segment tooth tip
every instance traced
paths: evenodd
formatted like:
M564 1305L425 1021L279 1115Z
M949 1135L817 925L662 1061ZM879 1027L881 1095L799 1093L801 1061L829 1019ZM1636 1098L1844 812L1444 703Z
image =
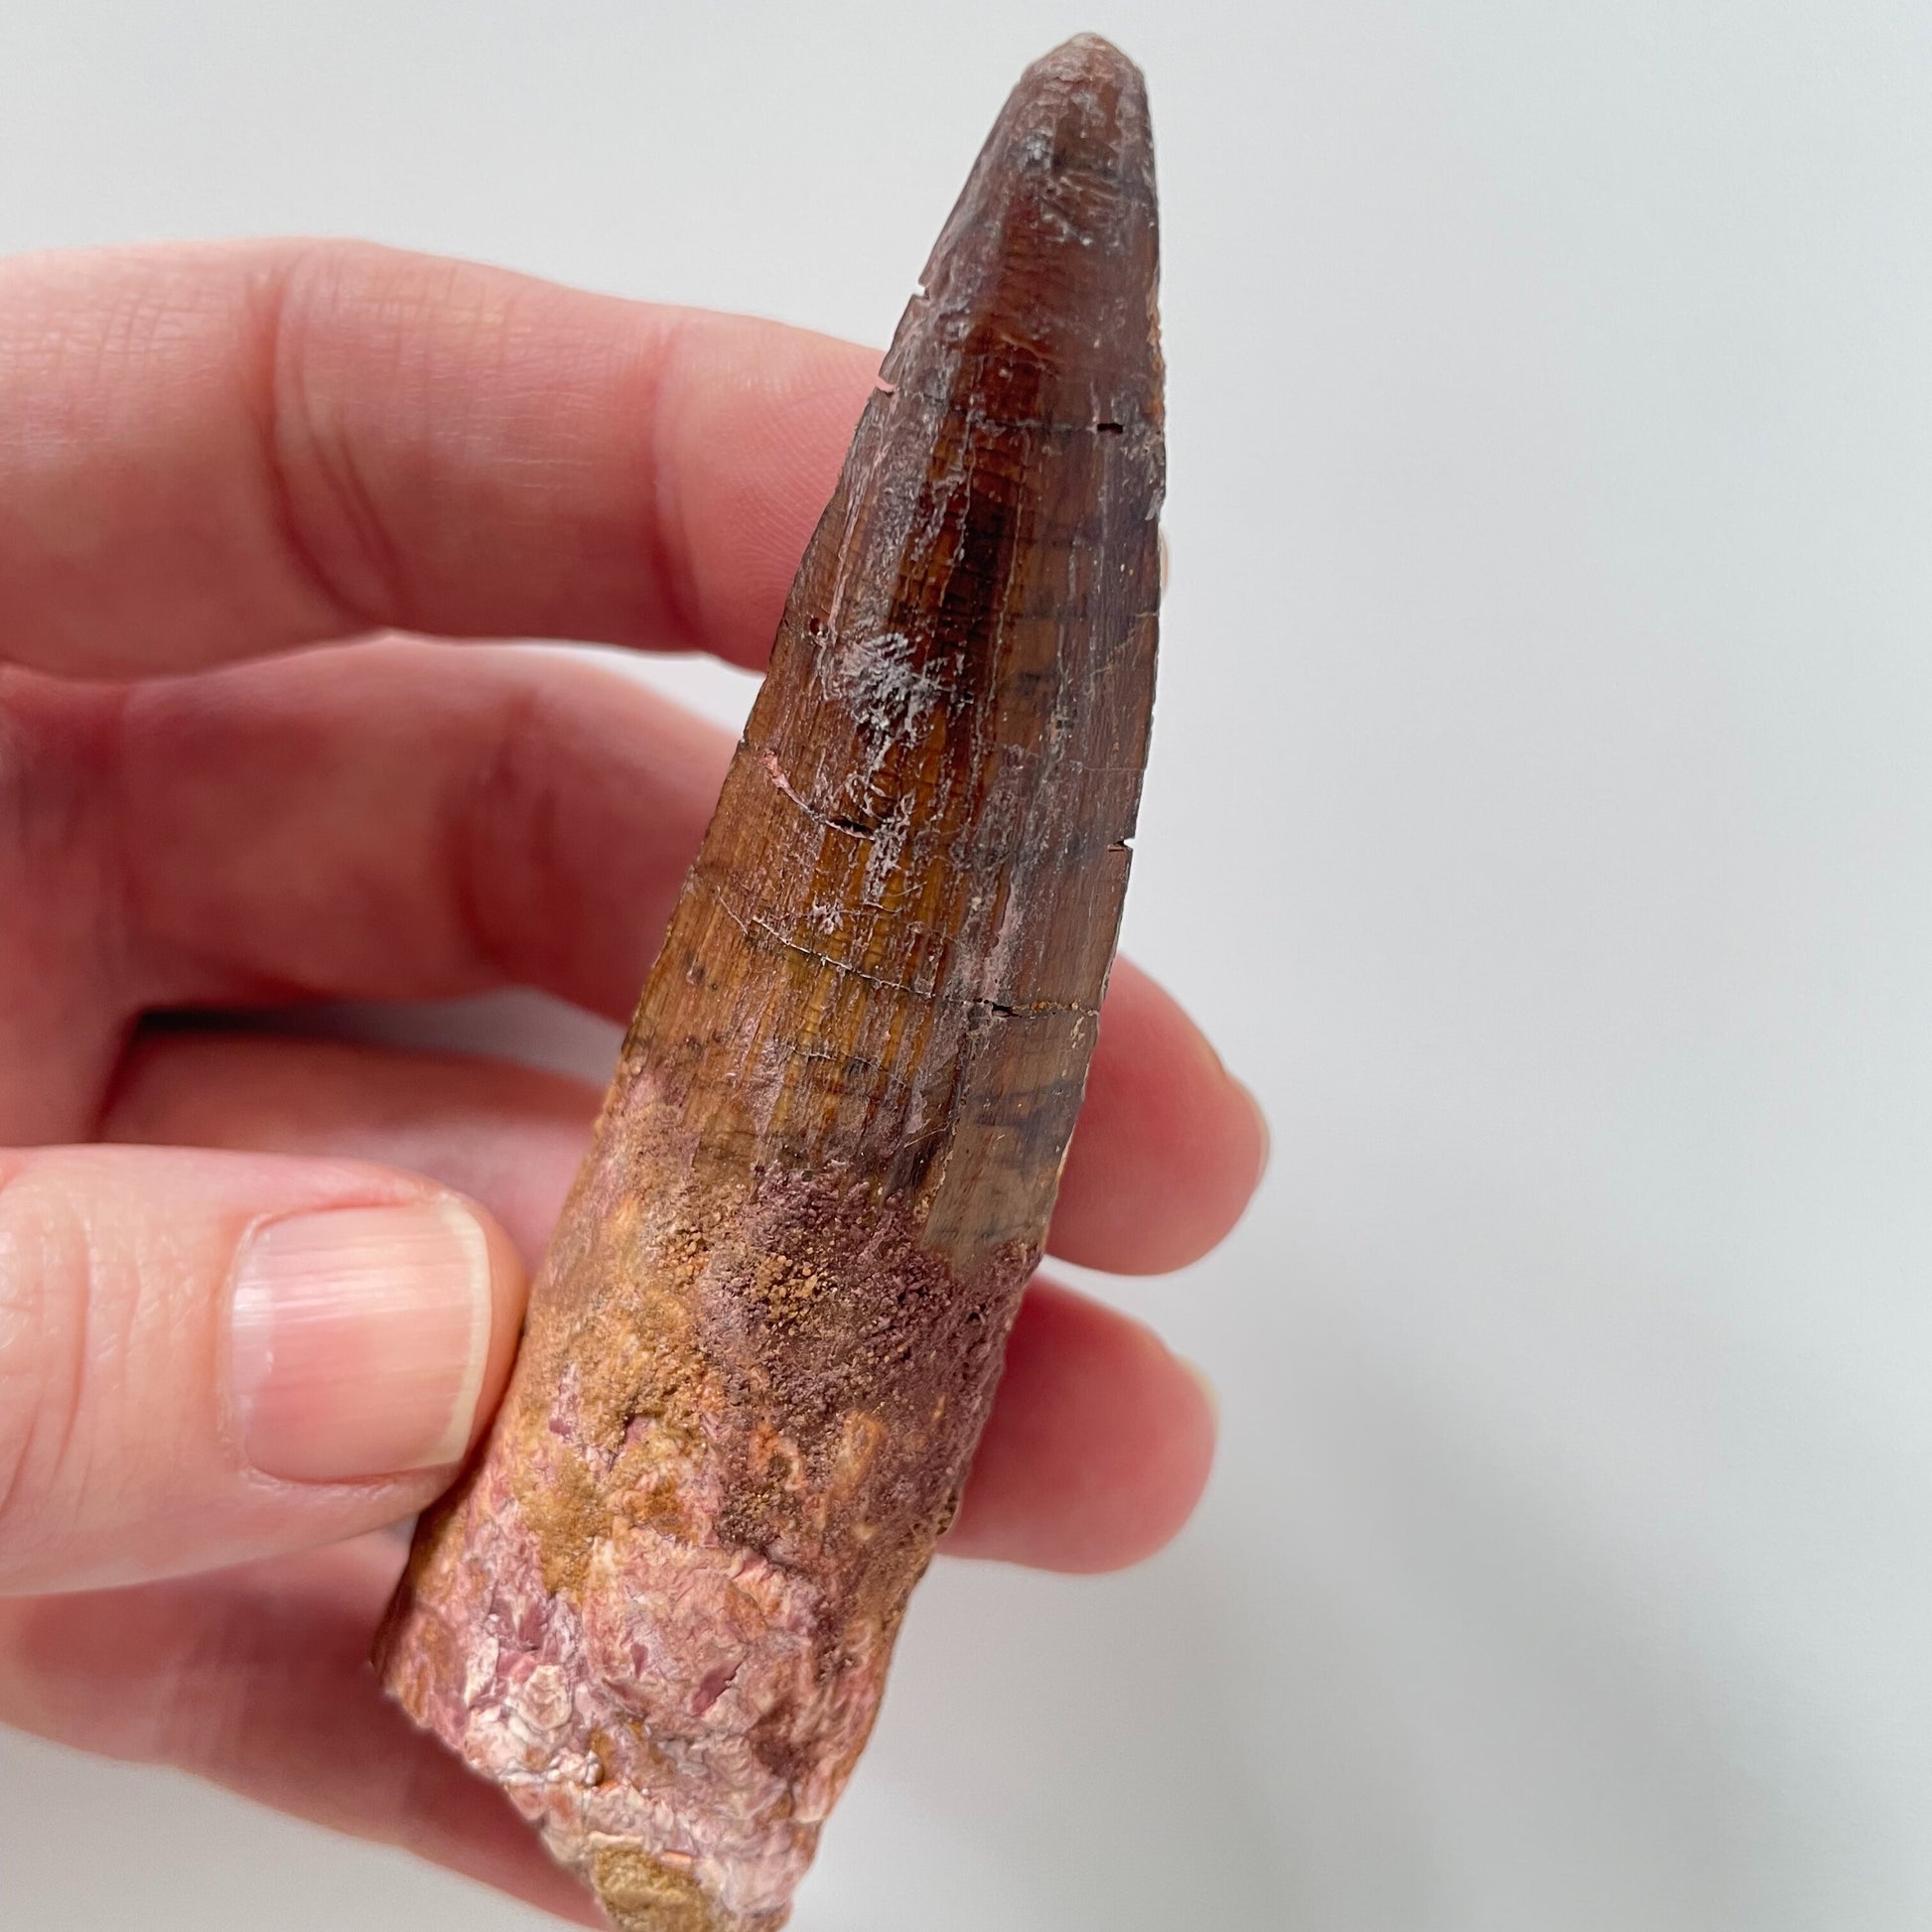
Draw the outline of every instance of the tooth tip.
M1121 171L1151 154L1152 140L1145 77L1139 67L1108 40L1090 34L1073 37L1029 67L1010 96L1001 131L1021 138L1044 126L1053 132L1060 165L1097 165Z
M1072 36L1045 55L1029 69L1030 74L1044 69L1083 72L1096 77L1104 76L1135 85L1143 84L1142 69L1119 47L1103 36L1088 32Z
M1106 362L1117 372L1136 365L1151 382L1158 353L1152 319L1159 268L1159 219L1152 132L1140 69L1098 36L1081 36L1050 52L1027 70L1006 103L920 277L923 300L909 313L900 333L951 335L978 319L1073 371L1083 364ZM885 373L896 380L911 345L897 340Z

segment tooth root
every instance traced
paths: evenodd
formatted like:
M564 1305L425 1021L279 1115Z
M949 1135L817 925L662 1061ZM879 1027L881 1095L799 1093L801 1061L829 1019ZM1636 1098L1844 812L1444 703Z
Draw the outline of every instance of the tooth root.
M546 1258L510 1393L479 1463L425 1524L378 1648L385 1683L412 1716L500 1782L630 1932L739 1932L777 1926L872 1724L903 1605L951 1514L992 1396L1006 1335L1044 1233L1085 1077L1119 917L1152 708L1164 454L1153 157L1140 73L1106 42L1082 36L1034 66L1010 99L924 271L793 588L764 684L624 1045L594 1145Z

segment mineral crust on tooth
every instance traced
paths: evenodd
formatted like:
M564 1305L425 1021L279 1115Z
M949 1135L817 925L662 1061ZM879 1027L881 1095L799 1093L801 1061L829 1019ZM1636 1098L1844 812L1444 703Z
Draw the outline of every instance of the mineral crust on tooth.
M509 1793L626 1932L745 1932L778 1926L874 1721L906 1598L949 1521L994 1391L1007 1332L1042 1241L1085 1078L1125 889L1153 693L1163 462L1155 180L1140 73L1107 43L1083 36L1034 66L1010 99L926 267L792 591L766 679L630 1030L597 1133L540 1277L511 1389L481 1459L424 1526L379 1642L379 1670L407 1712Z

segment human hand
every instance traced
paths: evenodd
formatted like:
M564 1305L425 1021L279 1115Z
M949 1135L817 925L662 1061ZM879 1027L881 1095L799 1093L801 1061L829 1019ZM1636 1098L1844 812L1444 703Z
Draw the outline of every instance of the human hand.
M871 352L773 325L598 299L487 270L351 246L276 244L34 257L0 265L0 1720L109 1755L174 1763L340 1829L399 1843L571 1916L588 1909L503 1801L382 1701L365 1657L403 1546L382 1534L445 1488L501 1393L534 1257L586 1143L596 1093L511 1063L150 1022L142 1015L337 998L424 999L528 984L617 1019L627 1015L724 773L726 739L629 682L552 653L380 638L544 635L759 659L878 364ZM1211 1406L1194 1377L1144 1328L1063 1288L1034 1286L949 1551L1068 1570L1111 1569L1158 1549L1192 1508L1211 1454ZM1168 1270L1205 1253L1240 1213L1263 1158L1259 1118L1179 1009L1125 963L1117 970L1049 1247L1068 1261L1129 1274Z

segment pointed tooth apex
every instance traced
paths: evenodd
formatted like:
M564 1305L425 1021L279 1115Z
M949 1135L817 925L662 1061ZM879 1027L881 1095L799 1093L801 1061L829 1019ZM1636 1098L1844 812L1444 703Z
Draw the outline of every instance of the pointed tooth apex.
M1017 136L1035 169L1043 164L1055 175L1087 174L1101 179L1146 177L1151 167L1152 141L1145 81L1140 69L1109 42L1092 35L1069 41L1031 67L1011 94L1000 125L1010 139ZM1040 136L1050 136L1050 145L1041 144Z
M1022 98L1057 86L1096 96L1116 95L1128 103L1142 145L1149 145L1145 76L1139 67L1120 48L1100 35L1085 33L1072 37L1032 64L1015 87L1013 99Z
M931 393L936 373L918 364L952 355L952 394L979 416L1117 432L1160 419L1162 370L1155 307L1160 262L1155 175L1145 92L1138 69L1106 42L1084 36L1035 64L1011 94L925 266L922 297L911 304L885 364L886 379L916 394Z

